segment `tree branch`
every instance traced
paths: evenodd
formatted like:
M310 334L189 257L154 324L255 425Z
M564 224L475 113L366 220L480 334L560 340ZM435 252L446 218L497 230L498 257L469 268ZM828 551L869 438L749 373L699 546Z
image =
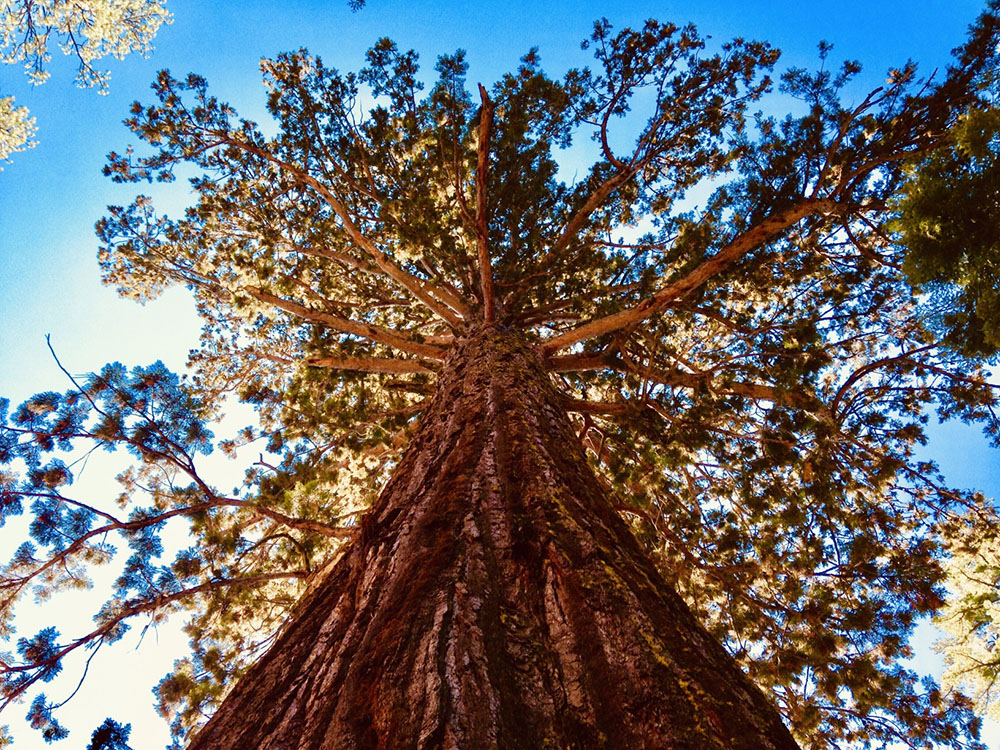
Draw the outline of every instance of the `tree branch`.
M564 298L526 310L518 314L515 319L519 321L526 326L544 323L554 319L554 314L565 308L585 301L634 291L642 286L642 282L634 282L627 284L593 289L570 298Z
M432 374L433 370L421 363L413 360L375 357L341 357L316 357L305 360L306 364L310 366L361 372L378 373L407 374L411 373Z
M460 327L463 319L469 316L468 307L463 300L447 290L413 276L393 263L387 254L378 248L372 240L361 232L352 220L346 207L328 187L304 170L276 157L265 149L231 136L227 133L214 133L223 143L242 149L263 159L286 171L318 193L340 219L344 229L356 245L366 251L373 259L380 270L410 292L436 314L454 327Z
M214 508L227 507L243 508L288 527L319 533L327 537L347 538L354 535L359 527L337 527L306 519L295 518L250 502L237 499L213 496L213 499L193 505L175 508L158 514L130 521L117 520L93 529L75 538L68 546L52 555L49 559L30 572L16 578L6 578L0 581L0 591L13 591L0 601L0 605L6 605L17 599L21 590L33 579L56 565L63 564L76 553L82 551L90 539L104 536L113 531L135 531L162 523L176 516L194 516Z
M566 247L585 225L591 214L600 207L613 192L633 177L634 171L630 168L625 171L618 172L600 184L588 198L584 204L571 218L562 233L551 246L548 253L549 257L555 257Z
M720 251L706 260L682 278L667 285L634 307L587 323L577 328L543 342L540 347L543 355L551 354L585 340L609 333L640 322L652 316L674 301L694 291L711 278L731 268L753 249L770 240L802 219L817 213L834 211L837 203L828 199L805 199L750 228L731 241Z
M825 410L824 404L814 396L765 384L740 382L713 383L710 376L676 370L668 371L628 362L609 353L556 356L545 361L550 372L576 372L609 369L624 373L629 373L663 385L692 389L701 387L718 394L743 396L755 400L763 400L816 413Z
M839 388L831 402L831 410L836 411L845 395L855 383L867 375L881 368L894 363L904 361L916 354L920 354L938 347L938 342L929 344L906 351L894 356L880 359L862 366L855 370Z
M399 335L392 331L308 308L300 304L277 296L256 288L248 287L249 293L256 298L280 309L314 323L318 323L340 332L361 337L427 359L442 360L445 352L437 347L424 344Z
M203 592L224 586L242 588L250 586L257 586L272 580L292 578L306 579L310 574L305 571L289 571L263 574L242 578L212 580L194 587L170 594L163 594L148 600L135 602L126 602L126 609L105 622L86 635L75 640L60 649L50 657L41 661L15 666L5 665L0 673L12 673L36 671L34 675L20 683L6 694L0 708L0 712L13 702L38 680L43 678L44 668L57 664L67 655L78 648L96 640L101 641L108 637L122 621L147 612L152 612L178 601Z
M641 406L635 405L628 403L609 403L595 402L567 397L564 397L562 402L563 406L567 411L585 414L610 415L619 415L624 414L631 409L640 410Z

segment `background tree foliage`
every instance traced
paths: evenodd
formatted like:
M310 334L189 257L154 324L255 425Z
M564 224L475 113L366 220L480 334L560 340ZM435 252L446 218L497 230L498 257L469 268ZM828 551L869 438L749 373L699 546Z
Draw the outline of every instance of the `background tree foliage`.
M93 733L87 750L133 750L127 743L132 729L129 724L122 725L108 717Z
M162 0L1 0L0 5L0 61L10 64L22 64L32 83L41 84L47 80L52 47L57 46L64 54L74 56L78 62L77 83L83 87L96 87L106 93L109 73L95 68L95 62L110 55L120 59L132 51L148 52L151 48L151 40L162 24L171 22ZM0 97L0 161L31 146L35 128L27 108L15 106L13 97Z
M979 421L996 437L995 392L984 368L997 349L995 252L997 7L990 5L947 70L926 76L909 62L863 95L858 62L834 63L830 46L821 46L818 70L790 69L771 82L778 51L744 39L710 47L694 28L655 23L620 31L601 20L586 44L596 63L554 79L543 72L537 50L491 88L470 93L464 51L438 57L433 82L421 77L416 54L380 39L359 74L339 73L302 49L262 62L274 137L212 97L203 78L158 76L152 105L135 104L127 124L150 149L110 155L107 174L123 183L190 177L195 202L181 218L160 215L146 196L110 211L98 226L105 280L142 301L177 283L192 290L206 323L189 386L162 368L110 366L61 394L43 393L0 415L0 519L29 511L32 534L4 568L0 611L10 652L0 655L4 706L56 675L65 654L120 639L131 618L187 611L193 652L158 687L159 704L182 738L272 640L296 600L327 571L402 453L453 338L484 317L524 333L542 351L601 480L669 581L777 704L803 746L975 747L979 726L971 699L916 675L905 663L915 622L948 607L947 572L988 547L997 517L990 501L946 487L933 464L914 458L930 414ZM89 565L122 564L116 588L88 631L16 634L11 619L20 599L86 585ZM244 486L226 494L200 478L197 456L211 445L207 424L228 393L257 406L261 422L223 448L263 439L271 456L248 469ZM62 451L81 444L129 450L136 462L122 476L117 508L76 499ZM994 654L992 610L980 606L958 629ZM61 733L51 703L40 693L31 704L31 722L54 738ZM190 526L191 544L168 555L162 532L172 523ZM563 163L585 158L593 163L569 181Z
M952 346L973 356L995 355L1000 347L1000 282L997 267L1000 232L997 222L997 201L1000 194L1000 164L997 159L1000 134L1000 114L996 109L974 108L967 113L953 126L950 146L937 150L919 166L901 199L899 227L909 251L904 266L912 284L930 296L938 317L937 325L948 335Z

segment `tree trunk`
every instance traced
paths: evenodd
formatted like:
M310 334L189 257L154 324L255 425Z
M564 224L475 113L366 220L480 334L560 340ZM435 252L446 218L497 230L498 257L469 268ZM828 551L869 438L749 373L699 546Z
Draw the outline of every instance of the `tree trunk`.
M440 374L437 392L396 472L362 525L362 534L327 578L302 602L276 644L240 681L193 743L192 749L476 748L797 748L775 709L710 635L696 623L681 599L667 586L604 496L536 354L518 335L490 325L458 342Z

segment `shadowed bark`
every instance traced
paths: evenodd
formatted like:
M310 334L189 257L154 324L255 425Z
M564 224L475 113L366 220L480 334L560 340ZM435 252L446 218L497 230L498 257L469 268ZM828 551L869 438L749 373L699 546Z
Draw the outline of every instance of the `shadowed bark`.
M302 604L271 651L245 675L191 746L195 750L381 748L736 748L797 748L773 707L663 581L601 491L537 355L518 335L488 326L456 343L440 374L437 392L396 474L364 521L360 538Z

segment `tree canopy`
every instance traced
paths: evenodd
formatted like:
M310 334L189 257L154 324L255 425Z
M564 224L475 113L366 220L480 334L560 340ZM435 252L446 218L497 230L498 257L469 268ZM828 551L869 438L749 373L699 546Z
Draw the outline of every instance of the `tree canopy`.
M104 278L126 295L145 301L173 284L190 288L206 324L187 385L159 365L129 369L117 363L59 393L44 393L0 414L0 521L29 511L30 535L3 570L0 632L15 651L0 655L4 706L56 676L66 654L120 639L132 618L187 612L193 652L158 686L158 704L183 737L269 643L293 606L364 526L359 519L399 460L455 337L483 321L521 332L540 351L601 480L668 581L779 707L802 746L975 747L979 720L972 699L918 675L906 664L913 627L923 617L960 607L956 640L985 648L959 679L997 674L993 615L997 588L948 590L948 574L996 538L996 508L982 496L948 488L933 463L916 458L930 414L979 422L996 438L996 393L985 369L997 351L996 200L998 8L992 3L946 70L930 73L906 62L864 94L862 67L821 44L817 70L789 69L772 79L779 53L762 42L709 43L693 28L655 22L622 31L601 20L585 44L595 62L557 78L544 73L537 49L492 87L469 87L465 51L440 56L431 81L420 73L417 54L380 39L359 73L340 73L303 49L261 63L273 124L263 129L213 97L203 77L159 74L152 104L136 103L126 124L148 146L110 154L106 173L120 183L189 178L195 202L180 218L160 214L147 196L110 209L98 225ZM115 590L89 627L16 634L11 618L21 599L87 585L88 566L121 564ZM261 423L222 445L225 451L261 439L269 453L247 471L245 485L228 494L202 480L198 462L213 440L208 425L228 393L256 406ZM132 453L116 506L74 497L62 451L82 444ZM40 693L31 704L32 723L53 738L62 734L51 703ZM173 523L190 527L191 543L168 554L162 531ZM978 562L980 577L997 574L996 556Z

